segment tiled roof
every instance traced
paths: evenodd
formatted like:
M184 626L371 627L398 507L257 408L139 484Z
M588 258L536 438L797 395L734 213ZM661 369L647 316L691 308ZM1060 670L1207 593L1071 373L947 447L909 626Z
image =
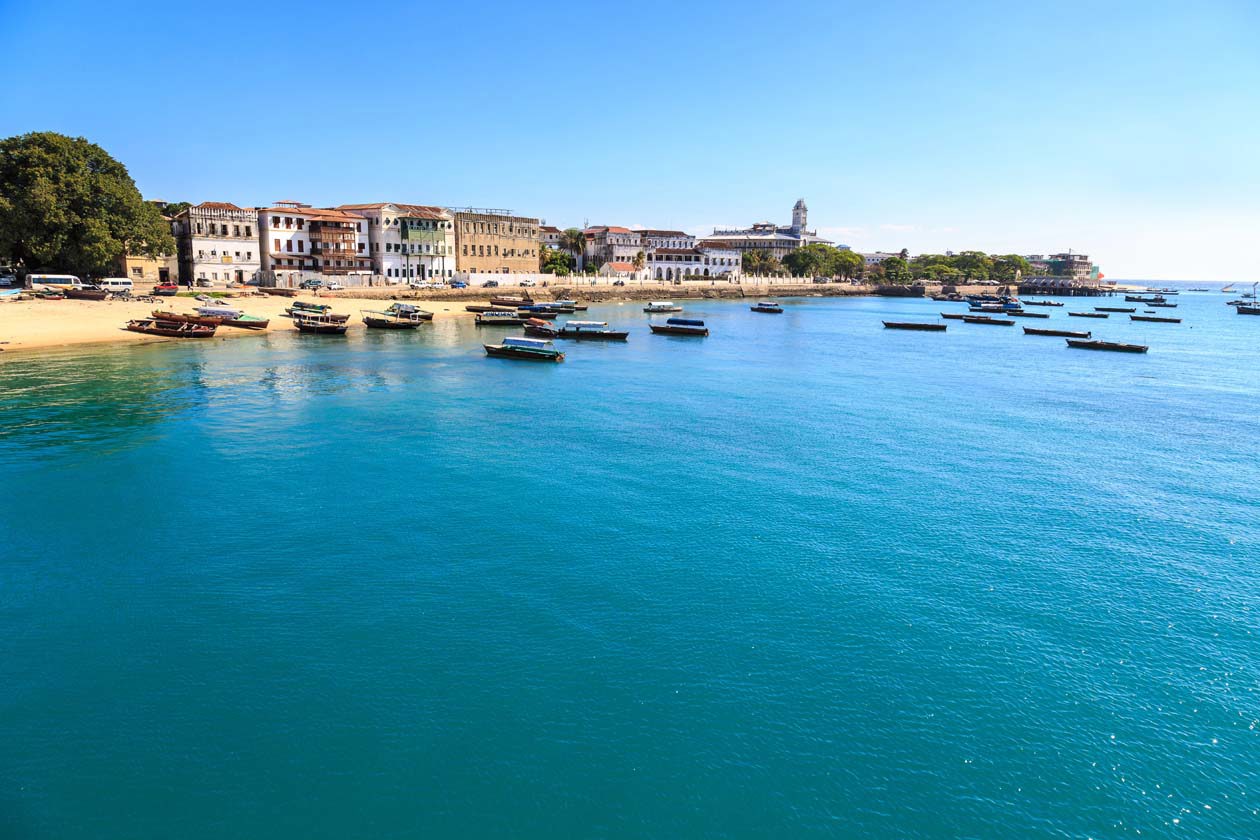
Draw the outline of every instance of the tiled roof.
M309 219L323 221L330 221L361 222L361 218L338 210L308 207L298 208L279 206L268 208L263 208L262 212L274 214L287 214L293 216L298 216Z
M654 252L655 254L674 255L693 255L698 253L698 249L688 248L658 248Z
M658 237L687 237L686 233L682 231L668 230L644 229L637 232L643 235Z
M194 206L200 209L234 210L239 211L243 209L231 203L210 201L211 202L202 202Z
M605 264L605 266L617 271L631 272L635 270L633 264L628 262L611 261Z

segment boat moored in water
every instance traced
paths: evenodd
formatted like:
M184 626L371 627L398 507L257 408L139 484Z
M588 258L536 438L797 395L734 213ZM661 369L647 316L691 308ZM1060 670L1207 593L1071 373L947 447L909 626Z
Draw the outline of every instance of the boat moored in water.
M760 301L749 308L754 312L780 314L784 311L781 305L774 301Z
M1068 312L1067 314L1072 317L1100 318L1103 319L1109 318L1109 313L1101 312Z
M883 321L882 323L886 329L892 329L918 331L947 331L948 325L944 324L924 322L897 322Z
M126 326L127 330L135 332L166 337L185 338L209 338L214 336L216 332L216 326L151 318L129 320Z
M670 301L651 301L644 307L643 311L647 313L656 313L679 312L683 311L683 307Z
M1077 331L1024 327L1023 330L1026 335L1050 336L1070 338L1087 339L1092 336L1092 332L1088 331Z
M348 316L336 316L329 314L311 314L294 316L294 323L298 330L303 333L313 334L344 335L348 328Z
M537 318L528 318L523 325L523 329L526 335L539 338L552 338L556 337L559 331L555 324L551 323L546 320Z
M1035 306L1058 307L1064 306L1064 303L1058 301L1040 300L1028 300L1023 302L1027 306Z
M394 313L383 310L363 310L361 314L362 319L367 328L376 329L409 330L418 328L424 321L405 317L400 317Z
M964 315L962 319L965 323L1008 326L1016 324L1013 320L1001 319L980 315Z
M1181 323L1182 319L1178 318L1147 315L1130 315L1130 319L1133 321L1161 323Z
M669 318L665 325L649 324L651 331L655 334L686 336L709 336L709 331L703 320L676 318Z
M558 338L578 340L591 340L624 341L628 339L628 332L624 331L609 329L607 322L585 321L571 320L564 323L556 334Z
M1030 318L1047 319L1051 316L1048 313L1032 312L1021 310L1012 310L1002 313L1010 317L1021 317Z
M493 310L477 314L475 320L476 326L512 326L521 325L526 319L515 311Z
M1094 340L1079 340L1068 338L1067 345L1071 348L1133 353L1146 353L1149 346Z
M1132 313L1136 311L1136 307L1095 307L1095 311L1099 312L1120 313Z
M533 361L543 361L558 362L564 360L564 354L556 349L551 341L539 338L525 337L507 337L499 345L484 344L483 347L487 355L494 357L508 358Z

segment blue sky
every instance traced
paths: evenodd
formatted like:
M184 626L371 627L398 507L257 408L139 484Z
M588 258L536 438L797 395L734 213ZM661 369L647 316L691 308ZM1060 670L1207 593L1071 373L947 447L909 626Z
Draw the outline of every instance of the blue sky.
M319 205L383 200L512 208L563 227L587 222L706 231L713 226L788 220L791 204L803 195L820 232L862 250L1085 251L1113 278L1255 279L1260 267L1249 260L1260 219L1260 2L925 3L885 2L530 4L305 3L301 4L0 2L6 71L0 94L0 137L40 129L86 136L126 163L146 197L253 205L291 198Z

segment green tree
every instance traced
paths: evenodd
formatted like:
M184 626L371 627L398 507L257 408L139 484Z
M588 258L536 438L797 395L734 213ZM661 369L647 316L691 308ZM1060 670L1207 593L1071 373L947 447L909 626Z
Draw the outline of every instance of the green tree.
M783 264L794 276L825 276L830 277L840 274L842 251L832 246L821 243L813 243L794 250L784 257Z
M175 245L167 224L155 205L145 202L124 166L99 147L82 138L72 138L52 132L39 132L0 139L0 262L11 262L29 269L41 267L87 275L109 273L124 254L155 256L174 252Z
M640 250L635 255L632 261L632 264L636 273L641 272L645 266L646 258L644 251Z
M1014 254L1010 254L993 258L993 264L990 274L990 278L1004 284L1012 284L1017 282L1018 277L1029 272L1031 266L1024 257Z
M865 261L861 254L850 250L841 250L836 257L836 272L845 279L850 280L862 276L865 266Z
M979 251L963 251L953 259L953 266L961 271L966 281L971 282L986 280L993 266L993 260L986 253Z
M554 274L558 276L567 276L575 269L575 260L573 255L568 252L544 246L540 252L540 272Z
M179 202L167 202L161 209L161 213L168 218L172 218L192 206L189 202L181 201Z
M585 234L582 230L572 227L570 227L561 232L559 243L562 249L567 251L577 259L584 253L586 241Z
M910 268L905 260L898 256L887 258L880 264L886 283L902 285L908 285L912 279Z

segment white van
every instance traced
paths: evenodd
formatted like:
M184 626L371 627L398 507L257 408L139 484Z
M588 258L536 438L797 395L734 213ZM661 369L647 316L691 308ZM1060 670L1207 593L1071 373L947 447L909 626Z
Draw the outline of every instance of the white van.
M123 277L102 278L97 284L101 289L114 293L131 293L134 289L134 285L131 279Z
M81 288L85 285L77 276L71 275L41 274L30 274L26 277L32 288L50 287L55 288Z

